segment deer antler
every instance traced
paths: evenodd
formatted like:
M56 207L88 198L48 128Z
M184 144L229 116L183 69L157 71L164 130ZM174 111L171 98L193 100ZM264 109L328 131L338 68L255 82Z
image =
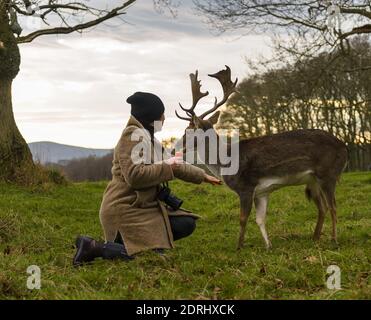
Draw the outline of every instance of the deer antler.
M191 73L190 75L191 83L192 94L193 100L192 107L189 109L184 108L179 102L179 104L182 110L186 112L186 113L190 118L183 117L178 114L177 111L175 112L178 118L182 119L183 120L191 120L193 115L195 115L194 110L199 100L208 95L209 93L208 91L204 92L205 93L201 92L201 82L198 78L198 71L196 70L195 74Z
M203 119L209 114L215 111L220 107L226 103L231 94L232 94L237 91L236 90L236 86L238 81L238 78L236 78L235 82L231 82L231 69L227 66L226 65L226 69L218 72L214 74L210 74L209 76L217 79L221 83L223 90L224 95L222 100L218 103L216 96L215 99L214 107L207 111L203 113L199 118Z

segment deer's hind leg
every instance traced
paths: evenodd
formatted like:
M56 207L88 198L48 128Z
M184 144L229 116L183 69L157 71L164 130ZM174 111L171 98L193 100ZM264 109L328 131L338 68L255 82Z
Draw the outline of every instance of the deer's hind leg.
M317 241L318 240L320 239L321 234L324 222L326 211L327 213L326 199L325 199L320 186L318 182L314 181L307 185L306 190L306 195L309 200L313 200L317 207L318 211L318 215L317 222L313 236L313 239Z
M248 218L251 212L253 199L254 189L252 188L244 192L239 194L240 200L240 232L238 244L237 249L241 249L243 247L244 243L245 234L246 230L246 226Z
M336 242L337 242L337 235L336 226L337 222L336 203L335 196L336 180L332 179L321 182L321 189L326 200L327 205L331 215L332 221L332 240Z
M255 197L254 200L256 212L256 222L259 227L267 248L269 250L272 246L267 233L265 224L268 204L268 195L265 196L259 197Z

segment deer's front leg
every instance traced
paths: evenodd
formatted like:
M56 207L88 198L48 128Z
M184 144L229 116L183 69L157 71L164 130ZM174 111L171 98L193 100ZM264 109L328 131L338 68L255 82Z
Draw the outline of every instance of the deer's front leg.
M241 249L243 247L247 221L251 211L252 207L254 190L252 189L242 193L240 193L240 233L239 238L238 245L237 249Z

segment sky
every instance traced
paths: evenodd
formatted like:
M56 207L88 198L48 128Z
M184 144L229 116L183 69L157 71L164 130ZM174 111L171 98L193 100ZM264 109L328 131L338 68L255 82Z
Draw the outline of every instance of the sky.
M206 75L220 71L226 64L232 68L232 76L242 79L248 75L248 67L244 59L270 55L269 38L262 35L244 35L242 30L219 35L206 24L203 17L196 13L188 0L184 0L178 9L176 19L169 12L157 13L151 0L139 0L128 9L123 21L115 19L81 34L43 36L28 44L21 44L21 53L22 57L21 70L13 85L13 108L17 124L27 142L48 141L71 145L93 148L114 148L130 116L130 106L126 102L126 98L137 91L151 92L159 96L164 103L166 120L163 130L158 136L159 139L174 136L181 136L188 123L175 117L175 112L180 101L184 107L191 104L191 95L189 74L198 68L203 90L210 91L210 96L202 100L197 109L201 113L213 104L214 96L221 97L222 91L219 83ZM36 20L28 17L23 26L31 29L37 27Z

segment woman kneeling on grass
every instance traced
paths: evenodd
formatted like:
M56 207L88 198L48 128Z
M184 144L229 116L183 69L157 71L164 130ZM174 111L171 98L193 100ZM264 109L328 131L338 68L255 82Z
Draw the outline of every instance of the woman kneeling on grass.
M205 182L215 185L222 184L220 180L206 174L205 171L189 164L176 162L172 159L157 162L153 159L162 159L162 148L154 136L155 131L154 122L159 121L163 124L165 119L164 114L165 108L160 98L150 93L137 92L126 100L131 106L131 116L114 151L114 156L112 172L113 177L104 193L100 211L100 219L104 232L106 243L100 243L91 238L84 236L79 236L76 241L77 251L72 262L76 266L91 261L99 257L106 259L132 259L134 254L150 249L158 250L174 248L174 241L188 236L193 233L196 225L195 221L199 216L181 209L175 210L167 206L157 198L162 184L175 178L198 184ZM138 145L138 139L132 137L142 131L143 141L151 147L150 164L134 162L132 156L135 152ZM161 154L155 154L159 149Z

